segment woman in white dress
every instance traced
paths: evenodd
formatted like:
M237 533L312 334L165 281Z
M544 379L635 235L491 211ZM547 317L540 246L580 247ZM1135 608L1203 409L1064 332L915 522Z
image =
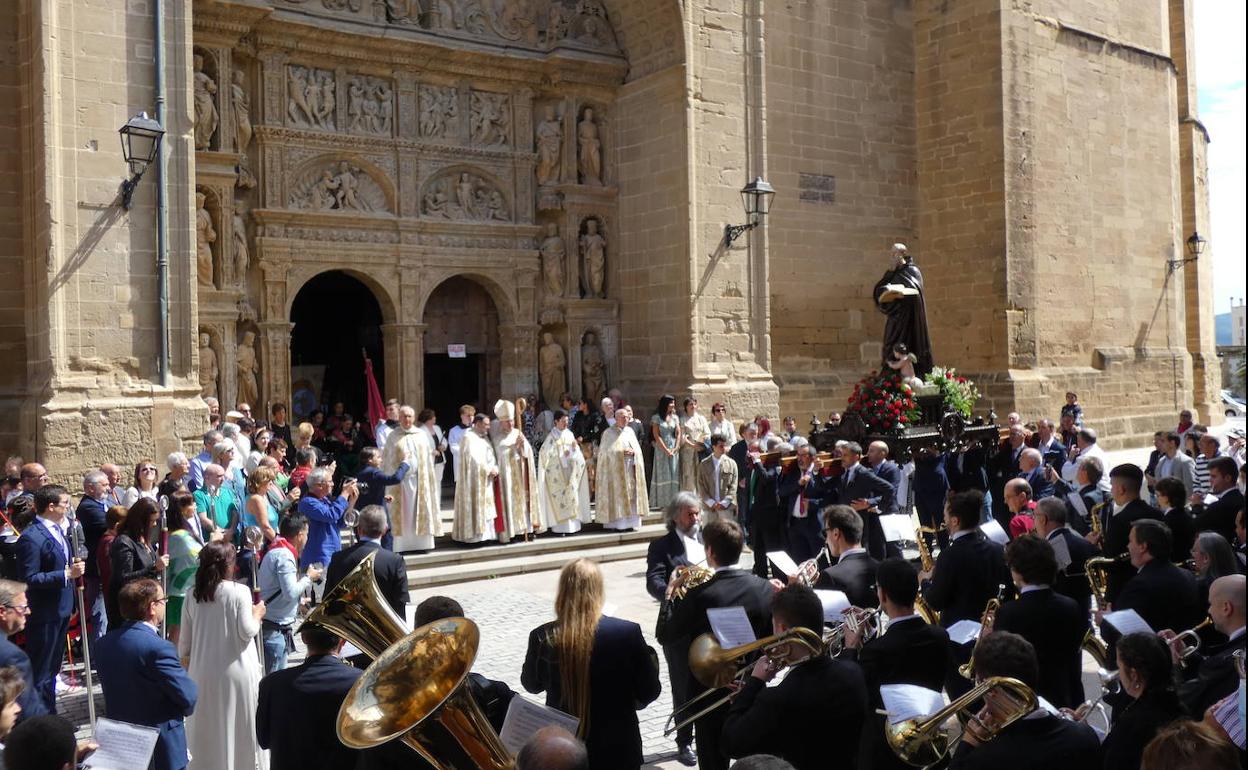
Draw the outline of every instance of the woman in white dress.
M679 465L679 491L697 491L697 482L698 468L702 452L706 450L710 434L710 427L706 418L699 412L697 398L686 397L683 402L684 414L681 421L682 425Z
M720 402L715 402L712 407L712 416L709 423L710 435L723 435L730 447L738 441L738 435L735 427L731 421L726 417L726 408L724 404Z
M234 571L234 547L226 543L212 541L201 550L192 596L188 596L183 606L178 650L184 666L199 688L199 697L195 711L186 724L192 770L268 770L268 753L257 746L255 718L262 669L254 642L266 610L263 602L253 605L250 589L229 579Z

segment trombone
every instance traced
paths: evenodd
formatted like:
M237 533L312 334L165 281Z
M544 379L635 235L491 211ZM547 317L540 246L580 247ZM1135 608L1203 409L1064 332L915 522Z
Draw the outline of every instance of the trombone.
M943 730L943 725L951 715L960 714L969 706L982 698L988 703L998 703L1007 707L1004 715L990 721L977 714L970 715L964 730L972 733L981 743L991 741L1004 729L1036 709L1038 701L1033 690L1021 681L1007 677L992 677L982 681L965 694L931 716L906 720L893 724L885 720L884 726L886 742L899 759L915 767L925 768L941 760L948 754L950 738Z
M686 725L694 722L729 702L735 694L735 689L701 708L695 714L677 720L682 713L691 710L711 696L747 675L753 664L738 666L737 661L748 654L761 650L769 659L773 667L778 670L823 654L826 650L822 635L806 627L795 627L781 633L766 637L753 642L726 649L722 648L712 633L705 633L694 639L689 652L689 668L695 679L708 689L672 712L665 725L664 736L668 736ZM804 649L806 654L794 653L790 648L790 644Z

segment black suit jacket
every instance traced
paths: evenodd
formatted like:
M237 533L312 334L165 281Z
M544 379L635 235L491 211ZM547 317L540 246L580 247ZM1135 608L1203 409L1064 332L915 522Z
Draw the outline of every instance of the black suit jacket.
M26 652L2 636L0 636L0 668L7 667L15 667L21 675L25 686L17 697L17 701L21 706L21 711L17 718L18 722L47 713L47 708L43 699L34 688L31 665L30 660Z
M1097 735L1089 725L1050 715L1035 718L1020 720L1006 728L992 741L974 748L964 743L959 744L949 766L950 770L1001 770L1005 768L1012 770L1102 770L1102 750Z
M1070 527L1081 535L1086 535L1090 530L1089 517L1095 506L1105 501L1106 497L1105 492L1096 485L1090 484L1076 489L1071 485L1060 479L1054 485L1053 494L1062 498L1066 505L1067 517L1067 523ZM1077 492L1083 504L1083 511L1071 503L1068 496L1072 492Z
M983 491L988 491L988 481L986 452L981 446L977 445L961 453L950 452L945 455L945 470L951 492L958 493L973 489Z
M875 589L876 571L879 565L878 561L865 552L848 554L835 564L823 570L815 587L819 589L826 589L844 591L853 606L864 608L874 608L878 606L878 596Z
M1048 588L1024 592L1017 600L1003 604L996 615L994 630L1014 632L1030 642L1035 649L1039 667L1039 680L1036 691L1054 706L1076 708L1083 700L1081 642L1090 625L1088 610L1080 608L1074 600Z
M1170 528L1172 539L1171 555L1174 560L1182 562L1188 558L1195 540L1197 532L1194 518L1191 512L1186 506L1171 508L1164 513L1162 521Z
M696 637L711 630L706 609L743 606L759 639L772 633L770 606L773 590L768 581L742 569L731 568L720 571L709 581L690 590L683 599L675 604L670 618L660 631L658 641L665 645L681 640L691 641ZM690 676L694 694L705 689Z
M334 553L326 570L326 592L331 590L372 551L377 553L374 562L374 573L379 587L387 602L400 618L405 618L405 610L408 599L408 583L406 566L403 556L381 548L377 542L361 541L341 551Z
M1152 560L1139 570L1125 585L1113 605L1114 610L1134 609L1154 631L1169 629L1177 632L1193 627L1205 616L1206 608L1198 605L1196 581L1191 572L1176 566L1165 560Z
M892 490L892 495L886 502L882 502L880 508L881 514L887 515L898 513L902 501L897 499L903 473L897 463L886 458L878 465L869 468L874 474L888 483Z
M1090 609L1091 589L1087 579L1085 568L1086 561L1097 554L1097 549L1084 538L1067 528L1063 528L1050 533L1047 539L1052 541L1059 538L1065 541L1072 561L1064 569L1059 571L1053 587L1056 591L1074 600L1079 607L1086 610Z
M360 758L360 752L346 747L338 740L335 727L339 709L348 691L363 672L332 656L310 656L302 665L274 672L260 680L256 719L256 728L259 745L270 750L270 770L336 770L355 767Z
M731 704L721 737L721 745L725 754L734 758L764 753L784 758L797 770L828 770L832 768L856 768L857 744L867 712L867 693L862 673L856 665L820 656L795 666L777 686L769 688L759 679L749 676Z
M912 767L899 759L884 740L884 717L873 710L884 708L879 686L887 684L910 684L937 691L942 691L949 663L948 634L943 628L928 624L918 617L890 624L884 635L868 641L859 651L848 650L843 657L857 660L863 671L871 708L861 738L859 767L871 769L908 770Z
M864 465L860 464L854 469L852 481L848 470L829 485L830 491L828 502L849 505L856 499L864 499L882 513L896 510L895 489L893 485L878 476ZM863 511L859 513L864 519L864 529L863 544L875 559L885 559L885 535L877 514Z
M128 583L143 578L160 579L160 573L155 569L156 553L151 547L133 539L123 532L113 540L109 550L109 555L111 566L110 582L105 591L105 605L110 626L122 622L118 602L119 593L122 587Z
M1144 748L1161 728L1184 716L1184 711L1173 689L1164 689L1159 685L1146 690L1129 708L1115 710L1115 719L1109 732L1102 745L1104 753L1104 770L1136 770L1140 768Z
M681 534L675 528L662 537L651 542L648 547L647 556L646 585L647 592L656 600L663 601L672 571L679 566L685 566L689 564Z
M84 542L87 549L86 566L86 575L92 577L99 576L98 567L96 562L98 546L101 537L107 532L106 514L107 510L105 502L84 496L80 501L74 515L83 528Z
M988 600L998 595L1000 584L1011 585L1011 579L1004 562L1003 549L976 529L969 534L956 537L937 557L932 578L924 595L930 606L941 613L941 626L947 628L960 620L979 620Z
M1162 519L1162 513L1139 498L1127 504L1119 514L1112 514L1112 501L1106 503L1101 513L1108 518L1104 530L1104 539L1102 550L1105 556L1114 557L1127 552L1127 544L1132 522L1143 518ZM1134 570L1129 563L1124 562L1117 565L1112 565L1108 574L1107 600L1114 603L1118 593L1126 582L1132 577Z
M639 626L635 623L603 615L597 626L590 656L589 725L585 740L591 766L596 770L636 770L642 762L642 747L637 712L656 699L660 692L658 660L653 650L646 644ZM559 659L552 642L552 635L555 625L553 621L536 628L530 634L521 676L522 685L531 693L546 692L546 705L567 712L572 711L561 691Z
M1031 500L1038 500L1054 495L1054 485L1045 476L1045 466L1042 465L1028 473L1019 473L1018 478L1021 478L1029 484L1032 490Z
M1243 495L1237 487L1233 487L1222 495L1221 499L1210 505L1194 505L1192 510L1195 517L1195 532L1214 531L1226 538L1228 542L1235 542L1234 522L1237 512L1245 506L1245 500Z
M1238 684L1238 675L1234 666L1233 652L1245 649L1245 636L1241 635L1234 640L1210 647L1206 656L1199 653L1189 660L1187 670L1194 673L1178 687L1180 699L1191 715L1198 718L1212 705L1222 698L1236 691Z

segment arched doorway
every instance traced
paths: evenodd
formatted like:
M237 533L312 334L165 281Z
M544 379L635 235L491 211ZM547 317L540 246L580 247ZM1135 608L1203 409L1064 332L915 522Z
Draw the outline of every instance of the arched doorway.
M423 322L426 326L424 345L424 404L437 412L439 423L447 428L458 421L457 412L460 405L470 403L488 410L501 392L501 349L499 329L500 319L497 307L488 292L479 284L468 278L455 276L438 285L426 303Z
M363 421L367 419L367 397L362 350L372 362L379 387L385 387L382 330L383 314L375 295L364 283L345 272L336 270L318 274L301 287L292 304L290 319L293 325L290 348L292 411L295 418L300 419L315 408L331 406L336 401L344 402L346 412Z

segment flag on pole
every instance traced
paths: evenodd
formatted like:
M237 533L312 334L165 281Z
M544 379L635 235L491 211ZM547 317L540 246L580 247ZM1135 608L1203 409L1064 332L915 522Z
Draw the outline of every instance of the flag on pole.
M364 359L364 368L367 399L367 406L368 422L366 427L371 438L376 425L385 418L385 407L375 377L372 363L367 354L367 350L362 350Z

